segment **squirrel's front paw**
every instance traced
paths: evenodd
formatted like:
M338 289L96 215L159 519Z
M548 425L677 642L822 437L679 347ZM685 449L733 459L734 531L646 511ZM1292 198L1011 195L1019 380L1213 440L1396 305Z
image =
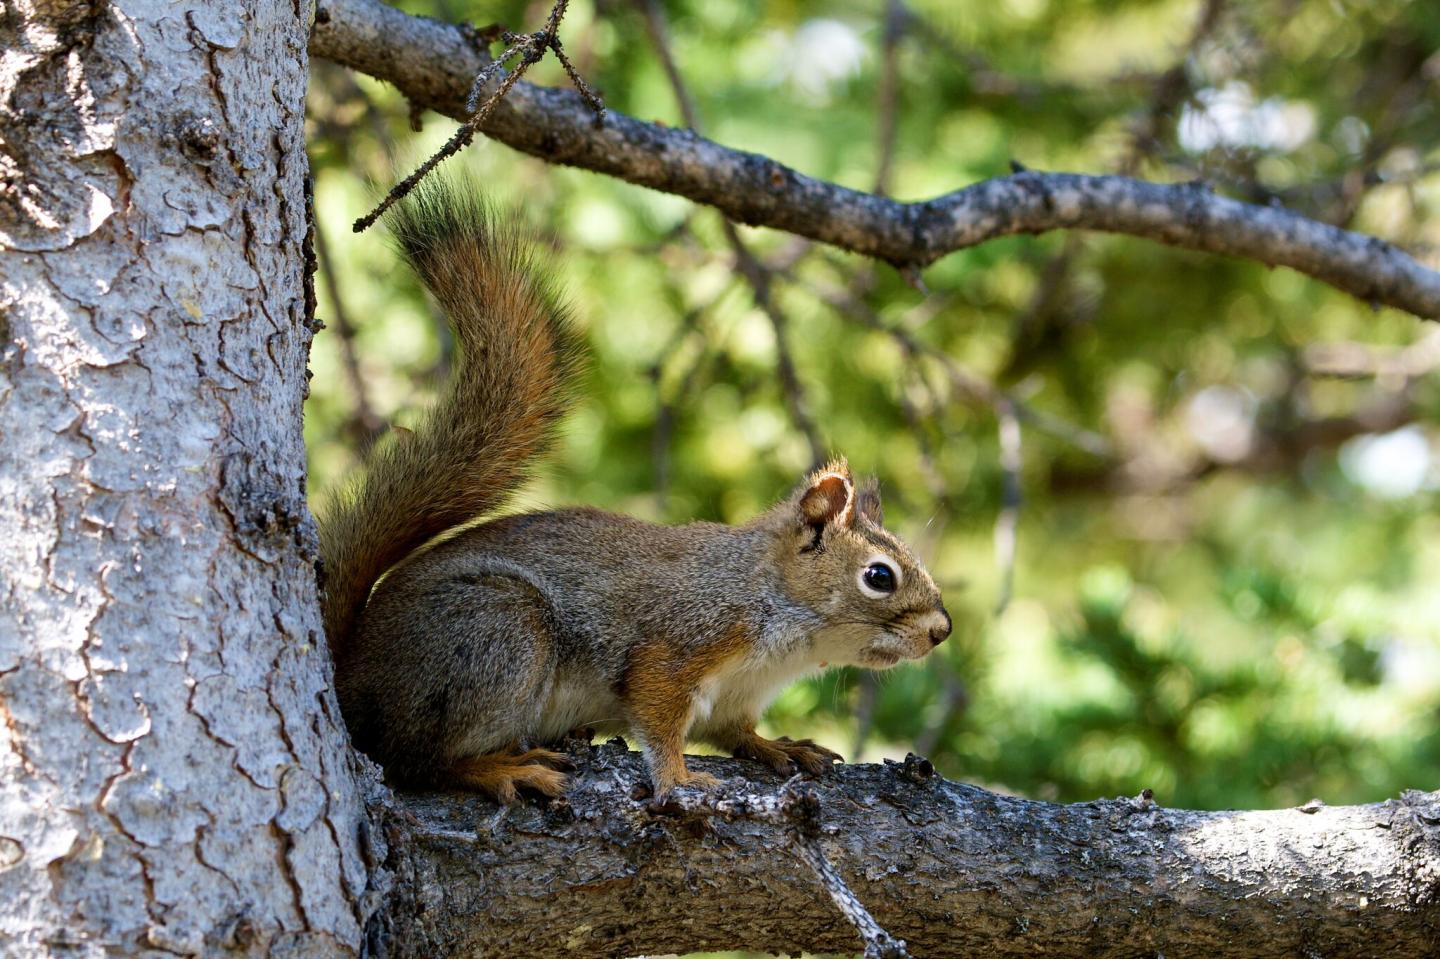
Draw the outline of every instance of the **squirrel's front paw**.
M801 770L809 775L818 776L829 770L834 762L843 761L843 757L809 739L795 741L786 736L775 740L768 740L753 734L736 747L733 754L738 758L752 759L764 763L782 775L792 775Z
M688 787L703 791L709 791L717 789L721 786L721 780L711 774L700 772L691 772L687 770L683 775L677 777L671 785L673 787Z
M656 784L654 792L654 797L662 802L669 797L672 791L677 788L688 788L703 792L710 792L720 789L722 781L709 773L685 771L666 778Z

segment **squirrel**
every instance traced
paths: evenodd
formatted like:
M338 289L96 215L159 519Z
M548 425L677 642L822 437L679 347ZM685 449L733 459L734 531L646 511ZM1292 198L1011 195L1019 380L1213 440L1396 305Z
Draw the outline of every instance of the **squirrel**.
M483 519L505 503L566 412L576 354L564 305L517 230L461 184L431 177L388 214L388 225L401 253L448 317L460 354L438 404L415 429L377 444L356 481L320 524L325 626L334 658L337 694L353 742L399 782L474 790L511 803L521 787L554 797L565 790L566 755L546 748L577 728L618 724L640 742L657 796L679 786L714 787L715 777L687 769L683 751L688 738L703 741L786 774L821 774L842 757L810 740L762 739L754 727L767 705L787 683L834 663L881 669L924 656L949 635L952 624L934 580L906 546L885 528L876 483L857 484L843 458L812 472L780 503L746 523L664 526L585 507Z

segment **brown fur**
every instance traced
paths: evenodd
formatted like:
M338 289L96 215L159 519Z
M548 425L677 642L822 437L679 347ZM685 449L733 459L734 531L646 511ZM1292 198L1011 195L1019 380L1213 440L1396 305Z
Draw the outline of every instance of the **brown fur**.
M792 775L799 770L811 775L820 775L829 770L833 762L843 760L840 755L808 739L792 740L787 737L771 740L759 736L752 725L744 724L733 733L733 741L727 744L737 758L749 759L761 762L783 775Z
M443 185L431 185L396 208L387 222L408 260L450 320L461 353L445 395L418 428L381 444L371 453L364 480L339 499L322 525L321 548L326 590L325 623L333 655L340 661L348 654L348 641L371 587L385 571L436 535L498 507L518 484L527 465L547 445L552 428L566 408L566 386L573 361L563 306L529 266L523 239L509 226L494 227L493 218L478 202Z
M412 434L375 450L359 485L322 523L327 632L336 655L336 691L354 742L398 781L475 789L511 802L524 787L554 796L564 785L557 754L533 748L585 725L629 727L642 742L656 788L711 785L714 779L687 770L682 748L692 734L777 769L822 772L837 756L820 745L758 737L754 725L770 700L787 682L832 662L882 668L924 655L950 631L935 583L902 543L882 527L878 489L857 488L843 459L813 474L771 510L740 526L699 523L671 528L586 508L511 516L454 530L495 509L511 491L562 411L567 359L563 312L518 252L513 236L491 228L479 207L442 183L401 204L393 226L405 254L452 320L461 349L456 374L433 413ZM894 590L866 588L867 563L892 567Z
M563 754L543 749L532 749L519 754L493 753L461 760L449 769L444 777L450 784L489 794L502 803L516 802L518 787L528 788L547 796L557 796L564 791L567 777L559 770L569 768L569 761Z
M714 641L689 652L680 644L659 640L642 642L633 648L624 676L621 696L631 728L650 750L656 791L663 793L677 785L714 785L714 776L687 771L682 750L692 723L695 699L703 683L714 679L747 653L754 641L746 624L738 623Z

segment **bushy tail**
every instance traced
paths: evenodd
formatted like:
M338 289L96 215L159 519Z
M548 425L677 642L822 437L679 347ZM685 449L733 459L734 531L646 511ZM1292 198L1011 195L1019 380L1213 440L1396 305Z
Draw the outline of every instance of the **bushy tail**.
M321 525L321 550L324 563L326 632L336 660L342 659L372 586L385 571L435 535L496 509L520 483L528 463L547 446L554 426L566 409L575 354L567 329L567 312L549 280L528 258L525 239L512 223L499 219L466 184L431 176L388 214L387 222L401 252L446 313L460 352L442 397L413 433L387 437L371 454L360 480L337 501Z

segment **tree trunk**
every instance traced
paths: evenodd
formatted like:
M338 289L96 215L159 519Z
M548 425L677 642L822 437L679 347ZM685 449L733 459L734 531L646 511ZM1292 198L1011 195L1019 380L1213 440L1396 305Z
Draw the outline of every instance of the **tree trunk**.
M316 602L314 525L306 506L301 420L308 346L306 162L301 134L307 38L299 4L278 0L17 0L0 12L0 430L0 779L0 939L5 955L270 954L329 955L358 944L367 871L359 850L360 785L332 697Z

